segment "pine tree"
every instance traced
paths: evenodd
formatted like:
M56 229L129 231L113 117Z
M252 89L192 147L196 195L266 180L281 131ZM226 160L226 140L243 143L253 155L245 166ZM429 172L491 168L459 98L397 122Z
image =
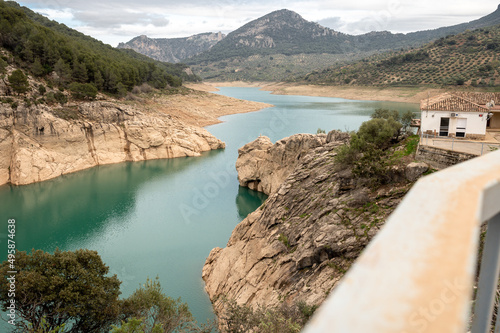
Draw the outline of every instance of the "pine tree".
M10 85L15 92L19 94L23 94L27 92L29 88L29 83L27 78L22 71L18 69L13 72L8 78Z
M80 63L82 62L75 61L74 65L73 66L73 71L72 75L74 80L80 83L86 83L88 79L87 69L85 65L85 63Z
M102 90L104 86L104 79L100 71L98 69L94 74L94 80L95 86L96 86L98 90Z
M45 70L41 63L39 58L36 58L32 66L32 71L34 75L38 77L42 76L45 72Z

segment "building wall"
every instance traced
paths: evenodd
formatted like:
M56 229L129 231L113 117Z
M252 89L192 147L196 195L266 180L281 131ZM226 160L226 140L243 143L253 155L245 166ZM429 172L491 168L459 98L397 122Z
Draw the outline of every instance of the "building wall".
M441 117L450 118L449 131L449 136L455 136L457 122L457 118L466 118L467 120L466 131L465 138L474 139L483 139L486 133L487 113L469 112L455 112L460 116L452 118L451 116L451 112L445 111L427 111L423 110L421 113L421 130L424 134L430 132L435 132L439 135Z
M491 119L490 120L490 127L488 128L495 129L500 129L500 112L493 112L493 115Z

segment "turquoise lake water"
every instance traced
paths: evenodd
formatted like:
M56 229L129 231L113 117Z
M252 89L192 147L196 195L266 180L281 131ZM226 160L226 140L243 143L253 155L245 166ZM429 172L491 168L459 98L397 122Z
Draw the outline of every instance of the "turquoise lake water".
M85 248L98 251L104 261L123 283L121 287L123 297L130 295L146 278L159 276L163 289L169 296L184 299L199 322L213 317L210 302L204 290L201 272L204 263L212 248L225 246L234 227L250 212L256 209L266 199L263 194L239 187L235 167L238 148L262 135L267 135L274 141L298 133L315 133L319 127L327 131L334 129L356 130L376 108L418 111L418 105L402 103L359 101L332 98L274 95L256 88L221 88L218 94L244 99L269 103L276 106L256 112L222 117L223 123L207 127L208 131L226 143L226 149L204 153L201 157L182 158L118 164L97 167L44 182L20 187L0 186L0 259L5 260L7 252L7 219L16 218L16 245L19 250L41 249L47 251Z

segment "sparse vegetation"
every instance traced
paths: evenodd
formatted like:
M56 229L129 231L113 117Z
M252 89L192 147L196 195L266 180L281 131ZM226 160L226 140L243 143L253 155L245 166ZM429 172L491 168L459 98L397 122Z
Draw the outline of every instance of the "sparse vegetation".
M290 245L288 237L283 233L279 235L278 240L284 244L287 248L291 248L291 245Z
M222 316L221 328L221 332L228 333L241 333L245 332L266 333L296 333L300 331L318 307L309 305L304 302L300 302L290 305L284 303L280 306L273 308L258 307L254 309L246 305L239 305L234 301L225 301L225 311Z

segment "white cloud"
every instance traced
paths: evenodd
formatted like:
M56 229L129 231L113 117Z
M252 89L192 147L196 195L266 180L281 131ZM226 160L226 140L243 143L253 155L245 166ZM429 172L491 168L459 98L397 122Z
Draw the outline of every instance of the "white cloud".
M64 0L25 0L20 3L51 18L113 45L117 45L119 41L126 41L141 34L146 34L151 37L183 37L199 33L221 31L227 33L236 29L248 22L272 11L285 8L295 11L308 20L315 21L339 31L352 34L366 33L372 30L389 30L395 32L407 32L434 28L466 22L488 14L497 8L498 0L481 0L480 4L474 0L444 0L440 1L430 0L411 1L407 0L323 0L317 1L295 0L215 0L211 1L201 0L144 0L140 2L129 0L88 0L84 1Z

